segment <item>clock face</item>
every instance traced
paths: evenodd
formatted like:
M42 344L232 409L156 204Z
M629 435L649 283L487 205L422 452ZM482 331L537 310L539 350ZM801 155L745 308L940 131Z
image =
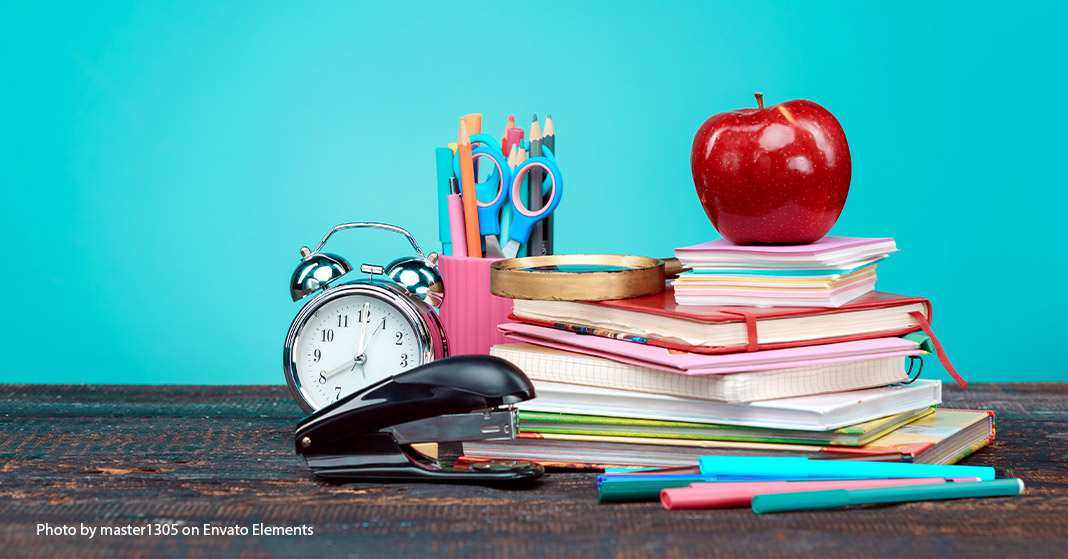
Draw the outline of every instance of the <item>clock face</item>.
M422 364L423 353L415 330L402 311L382 299L362 294L352 294L330 300L311 314L299 333L292 357L301 390L314 408L319 409L370 384Z

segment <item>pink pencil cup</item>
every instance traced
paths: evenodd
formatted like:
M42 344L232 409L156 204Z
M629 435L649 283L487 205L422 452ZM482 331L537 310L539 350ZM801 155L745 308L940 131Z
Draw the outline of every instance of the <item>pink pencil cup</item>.
M492 295L490 291L490 265L498 259L449 256L441 256L438 261L438 269L445 287L445 297L440 309L440 318L448 336L449 354L453 356L477 354L488 355L492 345L509 342L497 328L500 323L514 322L507 317L512 311L512 300Z

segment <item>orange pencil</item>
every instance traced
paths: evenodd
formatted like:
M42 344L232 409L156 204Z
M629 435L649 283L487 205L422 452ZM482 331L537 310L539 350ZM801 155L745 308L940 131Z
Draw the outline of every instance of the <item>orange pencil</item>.
M474 172L471 141L465 119L461 119L460 123L458 141L458 154L460 166L461 182L461 192L463 203L468 252L469 257L482 258L480 232L477 208L476 186Z
M482 114L478 113L463 116L469 135L481 134ZM475 181L476 185L479 180L479 168L478 159L473 159L473 173Z

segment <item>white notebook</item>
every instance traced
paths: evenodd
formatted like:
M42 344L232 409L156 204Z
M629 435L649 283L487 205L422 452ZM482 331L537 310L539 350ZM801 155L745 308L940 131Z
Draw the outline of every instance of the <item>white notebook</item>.
M517 404L519 410L702 423L711 423L780 429L826 431L941 403L941 380L917 380L912 384L747 403L729 403L568 384L533 381L536 395L534 399Z
M523 343L494 345L489 354L511 361L532 380L581 385L699 399L718 400L728 402L746 402L870 388L901 382L907 379L906 357L886 357L812 366L788 368L759 372L716 375L684 375L607 359Z

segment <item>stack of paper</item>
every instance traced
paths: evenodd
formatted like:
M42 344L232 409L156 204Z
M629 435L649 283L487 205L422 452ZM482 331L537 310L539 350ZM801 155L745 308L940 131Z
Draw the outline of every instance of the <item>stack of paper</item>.
M836 452L831 446L859 447L929 414L941 401L941 381L920 379L905 385L911 361L926 353L919 339L888 337L725 354L694 353L610 337L590 335L529 324L502 324L499 328L516 343L496 345L490 353L515 363L533 382L537 398L517 405L520 411L519 438L513 441L486 441L465 443L465 455L470 459L523 458L560 466L665 466L691 462L702 453L801 454Z
M826 237L810 245L765 245L747 246L735 245L723 239L699 245L676 249L676 255L683 265L693 270L679 276L674 282L676 302L681 305L744 305L762 307L784 306L803 307L838 307L874 289L876 278L876 263L898 249L891 238L872 238Z
M874 292L875 263L896 250L893 239L826 238L809 246L737 246L721 241L677 250L684 264L694 268L659 295L624 300L589 302L515 300L511 318L519 321L498 326L511 342L494 346L490 353L514 363L532 380L537 397L519 404L518 436L515 440L464 442L466 459L518 459L565 467L653 467L694 466L701 455L781 455L952 463L993 440L993 418L986 412L942 412L940 380L917 379L925 355L936 352L949 373L962 383L930 329L931 305L926 298Z

